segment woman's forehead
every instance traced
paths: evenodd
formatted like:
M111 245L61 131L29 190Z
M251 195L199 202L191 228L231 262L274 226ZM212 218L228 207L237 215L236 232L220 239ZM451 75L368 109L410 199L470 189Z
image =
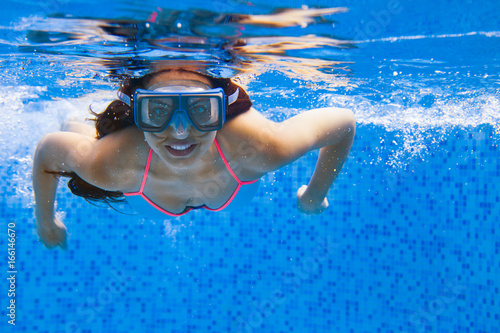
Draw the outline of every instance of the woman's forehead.
M192 72L187 71L175 70L169 71L163 71L152 75L150 79L146 83L147 87L167 81L186 80L194 81L198 81L206 84L210 86L212 85L208 78L200 74Z

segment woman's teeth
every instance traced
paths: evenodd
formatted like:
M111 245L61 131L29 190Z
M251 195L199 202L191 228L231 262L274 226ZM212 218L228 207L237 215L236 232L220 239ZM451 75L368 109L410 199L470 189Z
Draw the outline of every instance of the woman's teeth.
M184 150L190 147L192 145L190 144L178 144L174 145L170 145L171 148L177 150Z
M196 144L184 143L172 143L174 144L166 145L166 147L167 151L172 155L174 156L181 157L190 155L195 149L197 145Z

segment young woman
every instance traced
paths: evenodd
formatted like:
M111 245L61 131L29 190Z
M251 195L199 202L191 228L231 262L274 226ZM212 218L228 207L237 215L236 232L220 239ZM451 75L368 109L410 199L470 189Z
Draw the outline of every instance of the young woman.
M113 101L102 114L97 115L95 132L89 125L69 122L64 131L48 134L39 142L34 156L33 178L36 206L37 231L42 242L49 248L66 245L66 227L54 217L54 203L59 174L71 177L69 185L73 193L90 199L113 200L124 197L132 206L146 208L167 217L183 215L193 209L220 210L250 201L257 188L260 177L295 160L311 150L320 149L317 165L308 185L298 188L297 203L299 211L311 214L320 213L328 207L327 192L340 171L349 153L355 134L355 119L351 110L331 108L315 109L277 123L267 119L254 109L245 91L228 79L215 79L195 72L177 69L160 71L138 79L126 80L118 92L120 101Z

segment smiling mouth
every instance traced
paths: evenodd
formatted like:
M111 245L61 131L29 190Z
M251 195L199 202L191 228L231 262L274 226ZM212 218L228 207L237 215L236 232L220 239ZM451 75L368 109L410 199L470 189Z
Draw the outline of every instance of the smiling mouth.
M171 155L176 156L185 156L189 155L196 147L196 144L171 144L165 146L167 150Z

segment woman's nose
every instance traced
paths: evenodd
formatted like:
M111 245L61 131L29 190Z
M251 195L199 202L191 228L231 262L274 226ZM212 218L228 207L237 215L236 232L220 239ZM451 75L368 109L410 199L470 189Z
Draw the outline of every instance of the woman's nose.
M189 120L187 119L187 115L183 112L176 112L173 117L171 121L169 126L173 127L172 128L172 133L176 138L181 139L186 138L189 134L189 130L191 125Z

